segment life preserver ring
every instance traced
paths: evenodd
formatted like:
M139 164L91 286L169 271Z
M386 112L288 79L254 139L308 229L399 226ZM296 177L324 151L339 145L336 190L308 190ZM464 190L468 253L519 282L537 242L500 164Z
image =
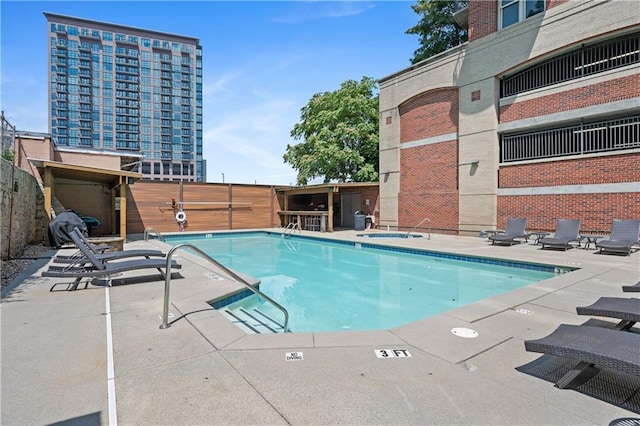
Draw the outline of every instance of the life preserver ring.
M186 213L183 211L178 211L180 212L176 213L175 218L177 222L182 223L186 221Z

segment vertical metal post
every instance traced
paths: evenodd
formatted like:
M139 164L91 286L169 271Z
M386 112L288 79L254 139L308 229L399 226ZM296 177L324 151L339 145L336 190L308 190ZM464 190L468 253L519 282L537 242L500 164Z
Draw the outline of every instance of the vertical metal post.
M581 155L584 154L584 123L582 119L580 122L580 153Z
M233 221L232 217L233 213L233 201L232 188L232 184L228 184L228 229L231 230L233 229Z

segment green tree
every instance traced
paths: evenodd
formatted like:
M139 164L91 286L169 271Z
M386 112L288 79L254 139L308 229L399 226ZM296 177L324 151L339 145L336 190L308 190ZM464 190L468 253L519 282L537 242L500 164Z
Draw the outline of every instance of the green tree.
M414 12L421 16L419 23L415 26L407 30L405 34L411 34L418 35L420 46L414 53L411 63L414 64L458 45L467 41L468 37L466 30L457 25L453 18L453 14L459 9L468 5L468 0L418 0L416 4L411 6Z
M310 100L306 106L301 109L301 121L294 126L291 135L294 139L304 141L295 145L288 145L283 157L285 162L290 164L297 172L297 185L306 185L308 181L320 177L327 183L332 181L345 182L352 181L357 182L378 181L378 147L379 141L378 130L378 94L373 92L377 89L377 83L373 78L363 77L360 82L349 80L342 83L340 89L332 92L316 93Z
M15 152L12 150L8 148L4 147L2 150L2 158L8 161L13 162L15 158Z

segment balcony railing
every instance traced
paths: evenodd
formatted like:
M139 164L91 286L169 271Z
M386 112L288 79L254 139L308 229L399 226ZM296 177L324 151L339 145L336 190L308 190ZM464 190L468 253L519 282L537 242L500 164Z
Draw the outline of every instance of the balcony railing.
M640 62L640 31L636 33L591 45L585 45L559 56L554 57L529 67L514 74L503 78L500 83L501 94L502 98L567 81L625 66Z
M566 127L526 133L514 134L505 134L501 136L500 147L501 163L575 155L582 155L591 153L604 152L636 148L640 148L640 115L634 117L587 123Z

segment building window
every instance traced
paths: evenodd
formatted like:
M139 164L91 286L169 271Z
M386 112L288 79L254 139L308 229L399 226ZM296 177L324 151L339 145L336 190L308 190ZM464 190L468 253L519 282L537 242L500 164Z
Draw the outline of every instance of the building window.
M500 0L500 12L499 10L500 17L500 28L503 29L521 21L544 11L545 7L545 0Z

